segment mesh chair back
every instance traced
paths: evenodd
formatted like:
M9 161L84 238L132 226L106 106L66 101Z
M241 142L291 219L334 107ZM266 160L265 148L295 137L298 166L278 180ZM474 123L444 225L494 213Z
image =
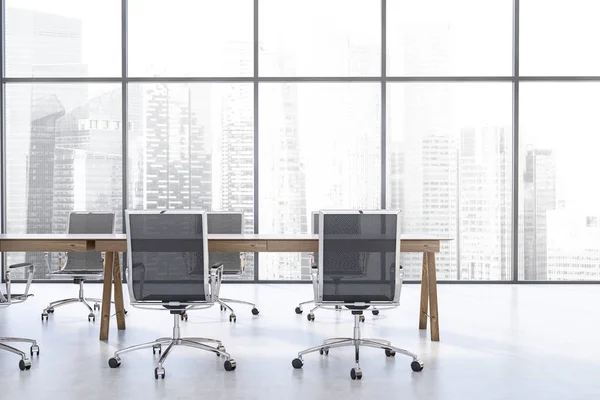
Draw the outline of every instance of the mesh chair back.
M129 275L130 279L129 286L130 295L134 301L140 302L147 301L172 302L205 302L209 299L208 274L206 223L206 214L201 211L174 211L162 212L132 211L127 213Z
M69 214L68 227L68 234L113 234L115 227L115 212L100 212L96 213L78 212L74 212ZM103 271L103 260L100 252L91 251L87 252L67 252L67 261L63 271L76 270Z
M208 234L242 234L243 230L243 214L240 212L207 212ZM227 274L239 274L242 270L242 262L240 257L240 253L224 252L211 252L209 255L209 265L211 266L217 263L223 263L223 271Z
M319 264L320 282L322 282L319 294L322 302L365 303L375 302L394 303L398 301L400 291L399 256L400 241L398 212L380 211L363 212L357 211L340 213L324 212L320 213L319 246L320 253Z
M314 234L319 234L319 215L320 215L319 211L313 211L312 213L312 217L311 222L312 220L312 226L311 233ZM313 256L313 260L314 264L318 264L319 257L319 253L314 251Z

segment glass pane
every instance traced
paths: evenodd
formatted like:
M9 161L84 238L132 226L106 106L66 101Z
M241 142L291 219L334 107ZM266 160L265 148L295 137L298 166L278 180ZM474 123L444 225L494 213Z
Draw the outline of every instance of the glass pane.
M511 224L512 172L511 85L503 83L394 83L388 85L387 207L402 211L402 232L434 234L453 239L443 244L441 252L435 255L439 280L511 280ZM406 253L402 255L405 279L419 279L422 266L422 254Z
M121 0L86 1L76 0L6 0L6 50L6 77L108 77L121 75Z
M600 188L588 179L600 168L597 152L600 142L600 116L597 111L600 106L600 83L524 83L521 87L520 118L520 183L519 248L523 250L520 256L520 279L531 280L600 280Z
M163 0L128 0L128 26L129 76L167 76L171 77L184 76L253 76L253 2L249 0L221 0L217 1L181 0L167 2Z
M140 209L195 209L244 212L244 231L251 234L254 230L254 187L253 87L252 83L145 83L129 85L128 102L128 178L129 208ZM253 258L249 257L243 278L253 278Z
M69 211L117 211L117 232L122 231L122 173L121 86L117 84L6 84L6 125L7 233L66 233ZM45 279L49 271L43 253L9 253L8 264L27 261L33 263L36 268L36 279ZM57 253L50 256L50 270L57 270Z
M598 24L598 15L600 15L600 3L596 0L529 0L520 2L520 74L528 75L600 75L600 54L597 50L597 39L600 35L600 24Z
M387 0L387 35L388 75L393 76L502 76L511 74L512 50L512 1L504 0Z
M260 0L259 5L259 35L260 45L259 70L261 76L368 76L379 75L381 70L381 10L379 1L367 0Z
M307 233L310 228L310 213L319 209L334 208L350 209L363 208L367 209L380 208L381 172L380 85L376 83L266 83L260 85L259 184L259 232L264 233ZM310 277L308 254L260 254L260 279L299 279Z

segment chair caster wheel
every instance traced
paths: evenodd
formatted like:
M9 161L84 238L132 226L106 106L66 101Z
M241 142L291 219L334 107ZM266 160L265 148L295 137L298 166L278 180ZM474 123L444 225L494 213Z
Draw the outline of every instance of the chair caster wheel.
M47 310L47 313L49 313L53 314L55 310L52 308L51 308Z
M360 315L359 320L360 322L364 323L365 321L365 317L364 315Z
M361 380L362 378L362 370L359 368L352 368L350 372L350 375L353 380Z
M424 366L423 362L419 360L418 360L411 362L411 369L415 372L419 372L423 370Z
M303 313L303 309L300 307L296 307L295 309L295 313L298 314L298 315Z
M220 311L225 311L226 309L227 308L222 305L220 305Z
M21 359L19 363L19 369L22 371L26 370L30 370L31 366L31 361L28 359Z
M255 306L251 311L254 316L255 314L255 316L259 314L259 311Z
M95 303L93 307L95 311L98 310L100 310L100 306L99 303Z
M129 312L126 310L124 310L124 314L127 314Z
M159 370L158 366L155 370L154 375L155 375L155 379L158 379L160 376L163 380L165 377L165 370L164 368L160 368Z
M37 345L32 345L30 348L30 355L33 356L35 351L37 356L39 356L40 350L39 346Z
M386 349L385 352L386 357L394 357L396 354L396 352L392 350Z
M319 350L319 353L322 355L328 355L329 353L329 348L323 348Z
M157 349L158 350L158 354L161 355L162 351L162 347L159 343L159 345L153 345L152 350L154 355L155 354L156 354Z
M88 322L93 322L91 321L95 322L95 315L94 313L90 313L88 316Z
M298 358L295 358L292 362L292 366L296 369L301 369L303 365L303 363L302 359Z
M373 308L372 313L374 316L380 315L378 314L380 313L379 310L375 309L374 309Z
M188 314L186 313L182 313L180 317L182 321L188 321Z
M232 371L236 369L236 361L233 359L229 359L224 362L224 369L227 371Z
M312 322L313 321L315 320L315 316L314 313L309 313L307 316L307 320Z
M234 322L235 324L236 320L236 315L234 314L230 314L229 319L230 322Z
M44 320L48 321L48 313L45 312L41 314L41 321L43 322Z
M336 311L340 311L342 310L342 306L338 305L336 305L335 308Z
M120 358L116 357L113 357L109 359L108 363L110 368L117 368L121 365Z
M226 348L222 345L218 345L220 346L217 346L217 350L221 351L222 352L226 352ZM216 353L216 354L219 358L221 355L222 354Z

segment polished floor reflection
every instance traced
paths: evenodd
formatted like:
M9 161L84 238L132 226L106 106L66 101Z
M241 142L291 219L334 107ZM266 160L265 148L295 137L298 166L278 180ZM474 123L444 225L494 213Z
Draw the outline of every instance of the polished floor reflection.
M598 337L600 290L595 285L441 285L439 289L441 342L430 342L428 332L417 330L419 285L404 285L400 308L373 316L367 313L363 336L388 339L395 345L418 353L426 367L421 373L412 373L409 358L398 356L391 359L375 349L363 349L361 356L363 381L352 381L348 374L353 364L353 349L332 349L328 356L306 355L303 370L294 370L290 363L298 351L329 337L352 336L353 319L348 312L318 311L314 323L294 313L296 303L311 297L310 285L227 285L222 288L222 296L255 300L260 310L260 316L252 316L250 308L236 307L237 323L230 323L227 315L217 308L190 313L189 321L182 324L182 336L201 336L221 339L238 364L234 372L225 372L221 361L212 354L185 348L176 348L165 363L166 380L154 380L154 369L157 358L151 350L125 354L120 369L109 369L107 360L117 348L172 335L172 319L168 313L128 308L127 331L118 332L112 323L109 343L98 342L99 322L89 324L86 312L76 306L59 309L43 324L39 314L47 302L59 295L76 294L76 285L38 284L33 286L34 298L25 303L0 310L0 336L23 336L37 339L41 349L39 358L34 356L31 371L18 370L19 357L0 351L0 398L120 399L184 399L205 396L216 399L465 399L600 399L600 341ZM101 286L89 284L86 289L91 297L100 295Z

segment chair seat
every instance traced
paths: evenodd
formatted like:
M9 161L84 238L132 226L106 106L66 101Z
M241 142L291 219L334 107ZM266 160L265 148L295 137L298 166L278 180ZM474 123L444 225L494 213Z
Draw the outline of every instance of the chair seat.
M69 269L65 270L55 271L50 273L51 276L72 277L99 277L103 274L103 270L89 270L84 269L80 270L74 269Z

